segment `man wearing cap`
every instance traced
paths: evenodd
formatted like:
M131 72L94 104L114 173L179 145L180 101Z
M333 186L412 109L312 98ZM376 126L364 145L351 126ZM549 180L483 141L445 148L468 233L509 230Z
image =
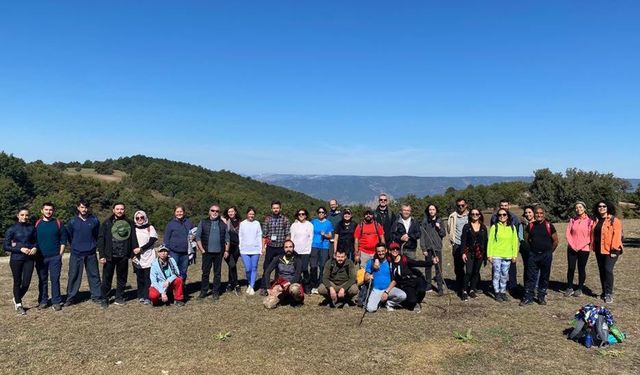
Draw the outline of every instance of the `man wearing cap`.
M150 274L151 281L151 285L149 289L149 298L154 306L168 303L172 294L176 306L184 306L183 283L177 264L173 258L169 254L169 249L163 244L158 250L158 257L152 262Z
M272 285L268 291L268 295L263 302L265 308L271 309L275 308L282 302L287 301L291 302L292 306L301 305L304 300L304 290L301 283L302 271L302 259L294 250L295 244L290 240L285 240L283 245L284 253L272 259L263 276L263 285ZM275 269L276 273L276 279L270 284L270 275Z
M99 256L99 260L103 267L102 293L103 299L101 304L103 308L108 307L109 293L111 290L114 272L115 270L117 276L117 280L115 300L115 305L124 305L125 301L123 295L127 280L129 259L135 254L140 252L137 237L134 232L134 225L132 221L125 217L125 205L121 202L114 204L112 211L113 215L103 222L100 228L97 244Z
M367 209L364 213L364 220L356 227L354 234L355 246L356 250L355 257L355 262L364 265L375 256L376 244L380 243L385 244L385 232L383 226L376 222L374 219L373 211L371 209Z

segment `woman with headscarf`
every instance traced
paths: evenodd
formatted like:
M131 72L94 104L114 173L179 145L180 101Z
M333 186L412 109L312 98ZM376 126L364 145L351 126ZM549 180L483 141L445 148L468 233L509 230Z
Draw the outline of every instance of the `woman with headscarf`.
M138 242L140 245L140 252L134 256L132 260L137 279L137 296L140 303L147 305L151 304L148 293L151 285L150 273L151 265L156 256L153 246L158 238L156 230L149 222L147 215L144 211L140 210L134 214L136 234Z

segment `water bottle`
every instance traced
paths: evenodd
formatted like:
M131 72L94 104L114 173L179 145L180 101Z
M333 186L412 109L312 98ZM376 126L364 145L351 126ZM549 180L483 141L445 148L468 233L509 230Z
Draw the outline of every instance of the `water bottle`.
M593 343L593 339L591 329L588 329L585 336L584 343L586 348L591 348L591 347Z

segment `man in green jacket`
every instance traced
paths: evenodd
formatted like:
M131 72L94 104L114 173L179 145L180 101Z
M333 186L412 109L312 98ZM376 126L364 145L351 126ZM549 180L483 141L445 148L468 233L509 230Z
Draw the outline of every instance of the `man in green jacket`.
M332 308L339 304L339 307L343 307L345 304L350 302L354 296L358 294L358 288L356 282L356 270L355 265L351 260L347 259L347 255L344 249L338 248L335 255L335 259L329 259L326 263L324 268L322 284L318 287L318 293L324 297Z

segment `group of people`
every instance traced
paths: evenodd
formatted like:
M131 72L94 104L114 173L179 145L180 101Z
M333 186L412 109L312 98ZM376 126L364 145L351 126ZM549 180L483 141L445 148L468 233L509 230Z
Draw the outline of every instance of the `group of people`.
M445 225L435 204L428 205L421 220L414 219L411 205L402 204L398 215L390 211L388 197L381 193L377 209L367 209L360 223L355 222L350 208L340 209L337 200L329 200L329 208L317 207L315 219L303 208L296 211L293 223L284 215L280 201L271 202L271 211L260 224L256 218L256 208L249 208L243 220L236 206L222 210L218 204L211 205L207 217L195 225L185 215L185 207L175 206L174 215L165 228L162 245L156 247L159 235L143 210L136 211L132 220L126 217L124 203L113 204L111 216L101 223L90 213L88 201L80 200L77 205L77 214L65 224L55 217L55 206L49 202L42 205L41 218L31 225L29 210L23 209L17 213L18 222L7 230L2 248L11 253L10 266L13 276L14 307L19 314L27 313L21 301L29 287L34 267L39 279L38 309L52 308L57 311L76 303L85 269L92 301L108 308L114 274L116 279L114 305L125 304L124 291L131 262L136 275L138 302L149 305L175 304L183 307L188 270L196 251L201 254L202 276L198 298L218 299L222 292L221 273L223 259L228 267L228 291L240 295L237 265L242 258L248 284L245 293L252 296L257 292L264 297L264 307L271 308L287 303L293 306L302 306L306 294L321 294L327 305L334 307L357 304L372 312L384 305L389 311L400 307L419 312L421 303L428 292L444 293L445 284L442 271L443 241L447 233L451 242L457 293L465 301L478 295L481 266L492 264L493 297L500 302L508 300L507 291L513 296L517 288L517 257L522 257L524 265L522 306L532 304L537 290L537 303L545 305L553 254L559 244L556 229L546 218L543 207L525 207L523 217L519 218L509 211L509 202L504 199L486 227L481 210L468 207L464 198L456 200L456 211L450 214ZM566 233L568 265L566 295L580 296L584 287L586 266L590 252L595 252L599 267L603 300L608 303L613 301L613 268L622 250L622 225L612 204L602 201L596 204L594 215L589 217L585 202L575 203L576 216L570 220ZM68 245L70 252L66 301L63 305L60 287L63 253ZM573 281L576 265L578 269L578 286L574 289ZM263 256L262 278L258 278L258 264Z

